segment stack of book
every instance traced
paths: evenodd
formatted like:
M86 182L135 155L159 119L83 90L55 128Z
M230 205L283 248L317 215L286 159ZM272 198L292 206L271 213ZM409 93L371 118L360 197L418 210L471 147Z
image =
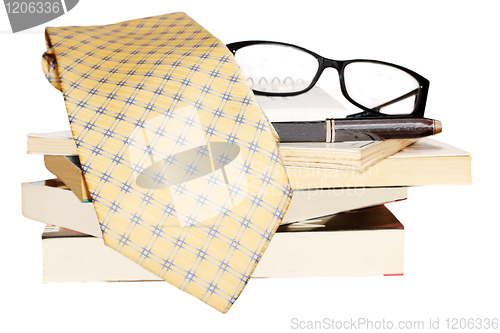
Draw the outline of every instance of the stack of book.
M280 143L280 151L294 194L284 219L254 272L253 277L357 276L402 275L404 259L404 227L386 207L386 203L407 199L407 187L426 185L471 184L471 154L428 137L417 140L411 139L330 143ZM45 167L57 178L22 184L23 213L26 217L47 224L42 236L44 282L135 281L161 280L156 276L104 245L99 225L82 172L74 142L69 131L48 133L28 134L28 154L44 154ZM258 96L259 102L271 121L281 121L288 115L290 121L309 117L340 118L345 116L345 108L317 87L307 93L291 98Z

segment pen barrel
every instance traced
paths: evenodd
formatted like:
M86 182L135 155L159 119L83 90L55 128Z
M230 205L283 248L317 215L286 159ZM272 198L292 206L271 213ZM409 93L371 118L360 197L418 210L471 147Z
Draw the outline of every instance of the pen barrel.
M325 121L306 121L304 122L274 122L272 123L279 137L281 142L326 142L326 125Z
M279 137L281 142L331 142L354 141L368 141L386 139L419 138L436 134L441 132L441 123L435 120L424 118L365 118L361 119L328 119L324 121L281 122L273 122L273 125Z
M337 142L344 141L376 140L385 139L420 138L436 134L436 121L424 118L399 118L371 119L336 119L332 120L333 141Z

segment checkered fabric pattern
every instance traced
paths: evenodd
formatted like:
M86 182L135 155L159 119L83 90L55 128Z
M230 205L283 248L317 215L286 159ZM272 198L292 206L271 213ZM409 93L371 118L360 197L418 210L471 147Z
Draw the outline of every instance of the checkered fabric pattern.
M278 152L276 134L255 99L232 55L222 43L183 12L100 26L46 28L47 51L42 60L44 72L50 82L63 93L71 127L86 180L101 227L105 244L173 285L198 298L221 312L227 312L242 291L283 217L292 195L287 176Z

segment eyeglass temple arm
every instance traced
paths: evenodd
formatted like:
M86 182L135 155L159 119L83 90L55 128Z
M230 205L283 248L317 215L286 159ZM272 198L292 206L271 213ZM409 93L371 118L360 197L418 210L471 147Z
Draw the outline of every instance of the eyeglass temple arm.
M384 107L386 107L390 105L398 102L414 95L418 95L417 94L420 88L416 88L416 89L396 98L392 100L375 107L371 108L373 109L370 109L376 112L380 112L380 109Z

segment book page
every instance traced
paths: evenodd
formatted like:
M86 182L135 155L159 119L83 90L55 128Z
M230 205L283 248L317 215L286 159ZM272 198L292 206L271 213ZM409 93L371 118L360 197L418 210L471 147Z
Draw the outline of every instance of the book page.
M30 137L48 138L67 139L73 139L72 135L71 130L64 130L62 131L51 132L43 133L28 133L27 136Z
M419 157L446 156L469 156L470 153L455 147L439 141L429 138L422 138L417 141L389 158L396 158Z
M308 150L323 150L332 151L355 152L368 148L382 143L384 141L350 141L348 142L336 142L332 143L320 142L293 142L279 143L279 149Z

